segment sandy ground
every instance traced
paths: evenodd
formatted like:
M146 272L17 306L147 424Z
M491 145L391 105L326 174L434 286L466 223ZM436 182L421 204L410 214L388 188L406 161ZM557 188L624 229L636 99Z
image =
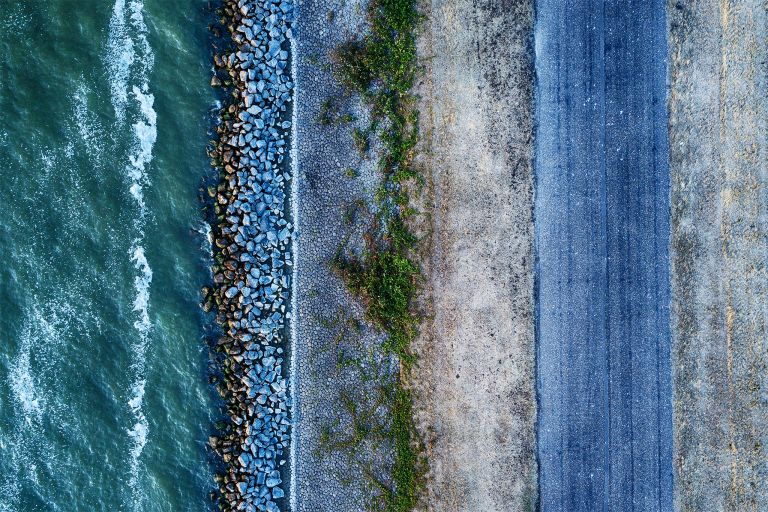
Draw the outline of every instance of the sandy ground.
M416 374L417 420L426 441L430 467L423 509L431 511L531 511L535 503L536 471L534 448L535 395L534 388L532 245L532 3L528 1L470 0L433 1L426 8L428 18L420 40L420 51L427 68L420 86L422 131L425 143L421 160L431 186L431 243L427 243L425 304L430 315L415 346L420 359Z
M767 8L763 0L707 0L670 2L670 161L672 196L672 307L675 425L676 509L683 511L768 511L768 340L765 327L768 314L768 241L768 170L765 162L768 150Z

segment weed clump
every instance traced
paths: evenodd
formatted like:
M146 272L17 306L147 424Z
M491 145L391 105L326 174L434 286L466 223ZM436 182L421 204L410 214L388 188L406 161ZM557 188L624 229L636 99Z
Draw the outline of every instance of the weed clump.
M356 121L354 115L350 113L343 113L341 112L337 102L334 98L327 98L321 105L319 114L317 119L318 123L325 126L345 124Z
M368 152L370 148L370 138L371 130L363 130L359 128L355 128L353 132L353 141L356 149L361 157L365 156Z
M402 381L416 362L410 346L417 332L417 315L412 311L420 270L411 255L418 241L407 227L408 219L414 212L409 203L406 182L419 176L412 163L418 138L418 115L412 90L417 71L415 32L420 19L415 0L370 0L368 11L371 30L368 35L341 44L331 56L339 80L348 90L360 94L371 108L372 122L367 129L354 129L353 140L358 151L363 157L370 150L370 136L379 135L382 148L379 168L383 177L383 184L374 196L378 207L375 221L366 237L366 248L361 256L350 254L341 247L333 263L351 290L363 298L369 320L388 334L383 349L397 355L404 371L384 392L391 419L388 434L396 451L391 470L392 487L380 483L381 501L375 508L384 512L409 512L416 506L424 467L423 454L413 420L412 397Z

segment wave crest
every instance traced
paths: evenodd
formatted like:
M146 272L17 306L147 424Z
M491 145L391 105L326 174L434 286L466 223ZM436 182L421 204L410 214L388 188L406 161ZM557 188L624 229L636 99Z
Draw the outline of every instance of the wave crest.
M154 95L150 92L149 77L154 65L154 56L147 36L148 32L144 19L143 2L139 0L116 0L110 24L106 60L116 118L117 129L121 129L129 115L133 118L131 125L132 136L128 158L124 169L128 184L128 191L137 211L133 224L135 234L128 254L135 269L133 311L136 316L134 323L137 335L136 340L132 345L132 382L129 394L128 405L134 420L127 432L131 445L129 459L129 472L128 483L132 498L131 509L141 510L144 496L140 486L141 456L149 435L149 425L143 410L143 405L146 383L146 357L152 325L149 312L152 271L143 247L147 209L144 196L145 189L150 183L148 171L153 158L153 151L157 138L157 115L154 109Z

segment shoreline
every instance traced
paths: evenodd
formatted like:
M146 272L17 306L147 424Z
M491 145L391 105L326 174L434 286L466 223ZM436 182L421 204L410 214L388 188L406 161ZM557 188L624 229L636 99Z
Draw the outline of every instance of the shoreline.
M277 512L287 500L284 480L290 470L285 451L290 443L293 406L287 390L291 382L284 364L292 346L291 297L293 270L293 225L290 213L293 206L285 194L294 190L292 167L291 158L293 135L295 111L291 112L294 92L289 62L292 45L293 3L289 0L265 3L248 0L225 0L217 13L222 14L221 25L230 32L231 46L226 52L213 55L216 70L210 86L223 88L233 98L224 101L216 131L219 136L211 153L213 166L221 173L217 186L208 188L213 204L213 290L205 289L204 310L215 310L220 332L214 350L218 351L217 362L224 379L217 387L226 404L228 417L218 436L211 436L209 443L222 460L226 470L217 477L221 510L256 509Z

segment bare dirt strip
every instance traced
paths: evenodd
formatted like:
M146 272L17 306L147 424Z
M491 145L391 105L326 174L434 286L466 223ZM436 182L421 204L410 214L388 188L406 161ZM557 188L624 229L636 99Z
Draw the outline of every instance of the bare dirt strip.
M763 0L670 1L670 134L672 303L676 511L768 511L768 339L766 328L768 313L768 166L768 6Z
M419 425L426 440L429 465L424 510L437 511L527 511L535 507L536 475L534 444L535 395L534 386L532 247L532 1L436 0L428 4L420 44L421 58L426 67L421 85L422 160L431 194L423 209L431 214L431 231L423 264L427 278L424 303L429 315L416 346L419 359L415 381Z

